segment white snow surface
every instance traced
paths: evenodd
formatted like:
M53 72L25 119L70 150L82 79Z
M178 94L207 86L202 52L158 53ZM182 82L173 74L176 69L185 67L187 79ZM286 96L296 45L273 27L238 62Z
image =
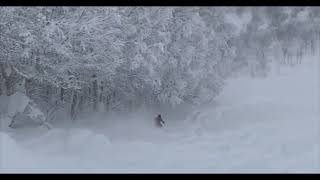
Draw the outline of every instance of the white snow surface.
M162 129L155 128L152 121L154 114L139 112L127 119L118 117L100 116L79 120L74 124L56 124L54 129L48 131L43 128L28 128L12 130L6 133L0 132L0 172L23 173L135 173L297 173L320 173L319 128L319 89L320 79L318 59L310 59L301 65L281 69L281 73L264 78L239 77L228 80L227 85L214 104L190 110L186 117L179 119L169 113L162 114L167 125Z

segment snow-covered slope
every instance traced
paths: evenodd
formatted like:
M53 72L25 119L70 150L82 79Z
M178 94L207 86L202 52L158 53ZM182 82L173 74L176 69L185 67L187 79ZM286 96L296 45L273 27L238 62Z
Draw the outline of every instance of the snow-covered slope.
M73 128L65 129L53 129L47 133L43 130L28 129L20 130L6 134L0 133L1 147L1 172L114 172L131 173L135 172L150 173L164 173L230 172L320 172L319 127L319 65L317 59L313 61L305 61L302 65L291 68L283 68L280 75L274 75L264 79L251 79L245 77L230 79L222 94L217 99L217 104L194 110L187 119L180 121L170 121L170 114L166 114L168 126L163 129L154 129L148 121L149 116L141 117L134 117L126 121L115 120L107 121L102 121L98 118L87 121L79 121ZM34 137L21 140L21 134Z

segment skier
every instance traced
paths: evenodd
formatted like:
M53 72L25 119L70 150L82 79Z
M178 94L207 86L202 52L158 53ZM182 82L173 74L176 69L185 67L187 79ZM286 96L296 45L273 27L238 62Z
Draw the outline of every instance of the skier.
M160 114L155 118L155 125L158 127L163 127L163 126L165 123L162 118Z

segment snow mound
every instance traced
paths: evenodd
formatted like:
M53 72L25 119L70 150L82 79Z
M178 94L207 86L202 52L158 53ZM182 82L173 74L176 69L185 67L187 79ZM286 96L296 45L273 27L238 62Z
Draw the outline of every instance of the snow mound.
M13 165L13 166L20 163L21 160L25 154L25 153L22 149L16 142L13 138L6 134L7 133L0 132L0 147L1 163L1 167L2 165L5 167L9 167ZM1 171L2 167L1 169L0 167L0 173Z
M27 96L20 92L16 92L16 93L10 96L0 96L0 125L0 130L7 130L9 126L14 115L15 115L18 113L23 113L28 104L29 104L30 100Z
M8 129L11 122L11 119L10 118L5 116L3 117L0 116L0 131L4 131Z
M0 129L6 131L10 129L10 127L19 127L23 126L29 123L36 124L36 125L41 124L46 126L50 129L50 124L45 124L44 119L45 121L45 116L42 112L32 100L23 93L21 92L16 92L16 93L10 96L0 96L0 122L1 124Z
M17 92L11 96L10 97L8 103L8 114L12 116L19 112L22 113L28 104L30 100L26 95L20 92Z
M47 153L59 153L63 152L68 153L78 153L89 152L96 153L100 151L108 149L111 143L109 139L104 135L93 132L89 130L77 128L78 129L71 129L67 130L59 129L54 129L49 131L41 137L33 139L28 145L29 146L35 148L36 146L36 150Z
M90 152L96 153L105 150L107 150L111 143L109 139L104 135L95 133L89 130L81 129L73 129L68 131L69 135L67 142L68 141L69 150L73 151Z
M19 146L14 139L7 134L2 132L0 132L1 152L1 153L5 153L9 151L6 150L15 151L13 152L18 152L20 148Z

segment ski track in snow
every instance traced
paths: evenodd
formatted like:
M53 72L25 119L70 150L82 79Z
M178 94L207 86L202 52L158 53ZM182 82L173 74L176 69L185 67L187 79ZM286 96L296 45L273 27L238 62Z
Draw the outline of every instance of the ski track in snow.
M47 132L43 129L24 129L0 134L1 145L0 149L1 157L0 172L60 172L71 173L75 172L102 173L191 173L200 172L211 173L218 172L233 173L238 172L242 173L249 172L258 173L279 172L283 173L290 172L302 172L309 173L320 172L319 129L319 78L317 60L315 61L307 61L298 67L283 69L283 75L275 75L262 79L252 79L244 77L230 79L222 94L217 99L218 104L214 107L210 106L190 113L189 117L183 121L167 122L168 126L163 129L155 129L150 126L139 124L134 121L118 122L109 127L107 123L92 121L91 126L85 129L89 124L78 124L76 128L64 129L57 128Z

